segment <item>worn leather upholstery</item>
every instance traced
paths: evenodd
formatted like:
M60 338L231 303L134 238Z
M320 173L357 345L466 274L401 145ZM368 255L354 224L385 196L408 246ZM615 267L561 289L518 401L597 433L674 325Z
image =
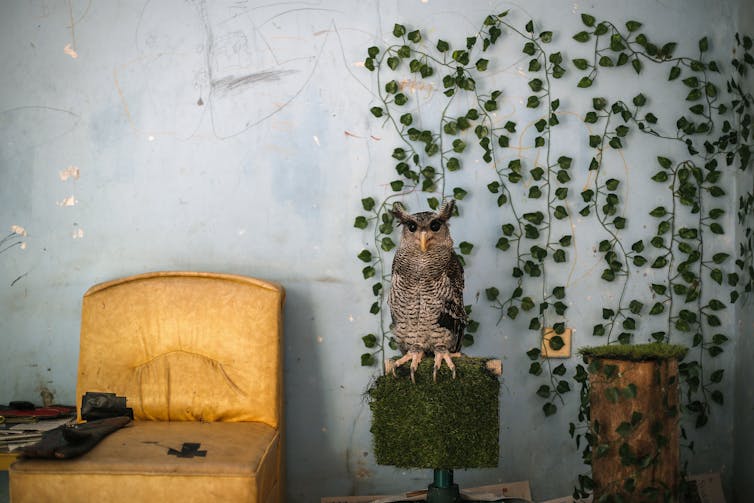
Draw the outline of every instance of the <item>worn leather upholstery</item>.
M131 425L115 432L82 457L66 461L44 460L20 460L10 467L11 502L16 503L48 501L63 502L89 502L177 501L270 502L284 500L283 455L282 310L284 291L279 285L243 276L192 272L160 272L129 277L97 285L85 293L83 301L77 397L88 391L111 392L127 397L127 405L133 408L135 421ZM168 448L180 450L183 443L200 443L207 456L183 458L168 454Z

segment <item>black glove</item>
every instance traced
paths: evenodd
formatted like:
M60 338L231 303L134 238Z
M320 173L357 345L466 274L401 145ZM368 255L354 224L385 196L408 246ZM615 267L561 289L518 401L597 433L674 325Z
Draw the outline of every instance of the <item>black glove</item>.
M85 423L71 426L63 425L44 433L40 441L32 445L21 448L20 453L23 458L67 459L76 457L89 451L106 436L131 422L128 417L122 416L90 421Z

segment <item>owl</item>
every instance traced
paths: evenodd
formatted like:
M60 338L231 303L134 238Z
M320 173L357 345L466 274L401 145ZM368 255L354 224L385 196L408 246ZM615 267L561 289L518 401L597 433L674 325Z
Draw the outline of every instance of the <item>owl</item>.
M455 205L454 199L443 202L438 212L422 212L409 215L399 202L393 206L392 213L402 226L402 235L392 265L392 276L388 302L392 317L392 332L403 355L394 364L391 370L410 361L410 378L415 382L414 373L425 354L434 354L433 380L444 361L455 377L455 366L451 357L457 357L467 322L467 315L463 304L464 270L454 251L448 223Z

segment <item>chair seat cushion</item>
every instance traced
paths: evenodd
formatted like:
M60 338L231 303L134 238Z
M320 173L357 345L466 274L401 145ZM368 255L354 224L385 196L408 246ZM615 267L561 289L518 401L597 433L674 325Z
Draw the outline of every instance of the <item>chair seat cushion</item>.
M69 460L20 460L11 467L11 498L14 503L47 501L64 502L87 502L92 494L98 494L98 501L118 502L149 501L214 502L261 502L274 501L278 488L277 472L280 461L280 438L277 430L263 423L253 422L177 422L135 421L130 425L111 434L84 456ZM206 451L206 455L176 456L175 451L181 452L184 443L200 444L197 451Z

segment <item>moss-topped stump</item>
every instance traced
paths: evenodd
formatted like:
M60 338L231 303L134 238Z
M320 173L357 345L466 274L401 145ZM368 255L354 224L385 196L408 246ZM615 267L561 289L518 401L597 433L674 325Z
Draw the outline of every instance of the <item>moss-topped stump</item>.
M591 358L599 358L632 361L680 360L684 358L689 349L685 346L662 343L656 343L636 344L605 345L599 346L585 347L579 348L579 352L587 361Z
M395 376L389 374L379 377L367 392L373 417L371 431L373 435L376 460L378 464L409 468L450 469L496 467L498 463L499 438L499 382L497 376L487 368L488 358L475 358L463 356L455 359L456 371L455 379L444 364L438 373L437 382L433 382L433 358L425 358L415 373L415 385L410 379L408 366L398 368Z
M590 431L594 439L592 459L592 477L594 484L594 501L677 501L680 481L679 419L680 406L678 361L686 355L687 347L667 344L654 343L634 345L616 345L582 348L580 352L588 364L590 413Z

